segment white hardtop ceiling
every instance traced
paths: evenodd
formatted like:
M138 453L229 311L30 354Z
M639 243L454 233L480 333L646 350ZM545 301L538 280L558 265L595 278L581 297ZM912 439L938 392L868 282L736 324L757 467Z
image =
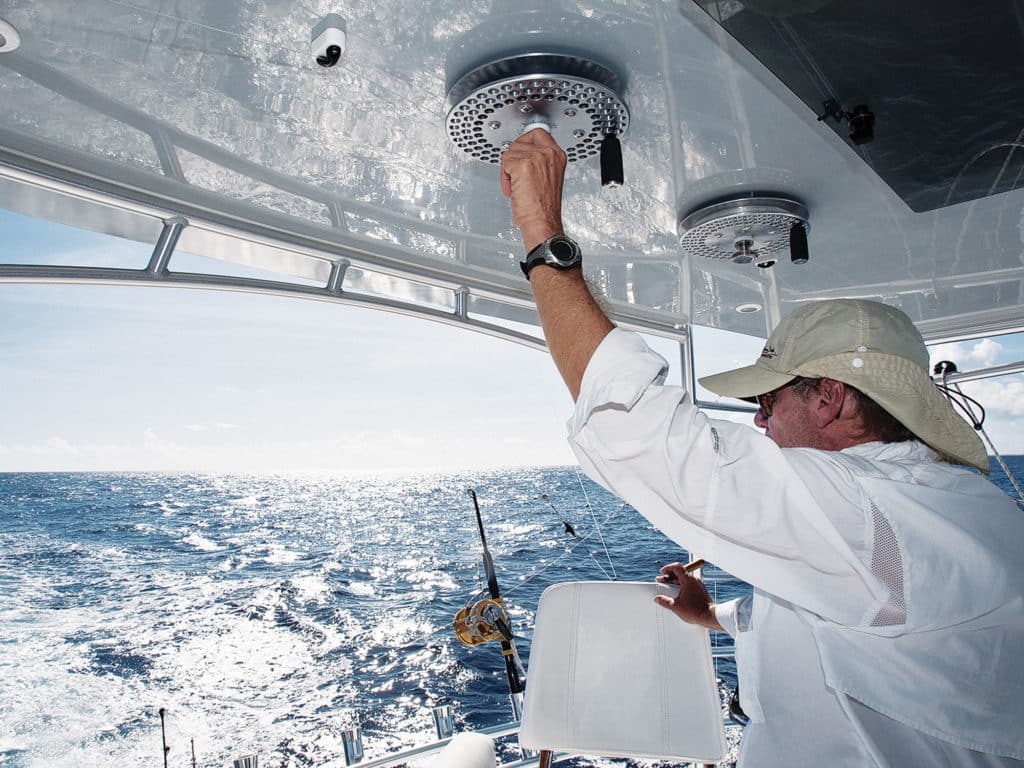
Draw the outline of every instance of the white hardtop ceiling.
M529 292L516 263L520 245L493 165L471 159L446 138L447 86L473 67L504 56L533 51L567 52L600 62L621 76L630 119L623 143L625 185L603 189L596 157L569 166L564 213L568 230L583 246L587 273L620 318L661 331L690 322L760 335L800 302L827 296L871 296L902 306L931 337L1020 326L1024 317L1024 190L1017 189L917 214L870 168L871 153L885 150L885 124L878 123L875 143L856 146L787 88L725 31L730 22L772 23L769 16L738 3L650 2L646 0L559 2L217 0L5 0L0 15L21 34L20 48L0 55L0 206L134 238L149 229L133 223L132 216L189 220L178 248L327 283L342 258L355 264L345 289L409 294L390 282L421 278L427 302L445 306L444 291L466 287L477 296L476 311L530 322ZM755 193L790 196L808 208L810 263L795 266L785 256L771 269L688 255L680 248L680 219L701 205L730 195ZM347 28L347 49L337 67L322 69L309 53L311 29L328 13L340 14ZM54 187L41 191L33 176L58 180L66 194L83 187L126 202L131 214L98 217L89 209L55 205ZM1011 125L993 173L1020 175L1019 125ZM827 2L790 4L789 14L816 14ZM494 310L492 298L519 308L519 314ZM987 148L966 146L965 159Z

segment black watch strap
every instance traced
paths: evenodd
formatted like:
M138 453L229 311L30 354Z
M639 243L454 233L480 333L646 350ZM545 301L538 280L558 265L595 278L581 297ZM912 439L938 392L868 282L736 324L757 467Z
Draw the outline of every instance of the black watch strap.
M546 239L531 250L520 263L524 275L529 279L530 273L534 267L543 264L562 270L570 269L581 265L581 252L577 243L563 234L558 234Z

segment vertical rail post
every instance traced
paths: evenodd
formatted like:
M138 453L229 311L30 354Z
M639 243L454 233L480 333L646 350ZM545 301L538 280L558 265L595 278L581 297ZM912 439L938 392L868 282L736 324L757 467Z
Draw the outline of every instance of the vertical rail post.
M168 764L168 755L170 748L167 744L166 740L165 721L165 708L161 707L159 710L159 714L161 723L161 734L162 740L163 762L164 768L167 768Z
M347 269L352 265L349 259L341 259L332 263L330 276L328 280L327 290L333 294L340 295L343 293L343 284Z
M692 403L697 403L695 362L694 358L692 326L686 325L686 340L679 342L680 352L681 380L681 384L690 394Z
M470 294L469 288L463 286L455 290L454 299L454 314L461 319L468 319L469 296Z
M162 170L165 175L181 181L186 181L175 146L168 136L166 131L158 129L150 133Z
M183 230L189 223L183 218L177 216L164 220L163 228L152 253L147 269L148 272L155 276L161 276L166 273L168 264Z

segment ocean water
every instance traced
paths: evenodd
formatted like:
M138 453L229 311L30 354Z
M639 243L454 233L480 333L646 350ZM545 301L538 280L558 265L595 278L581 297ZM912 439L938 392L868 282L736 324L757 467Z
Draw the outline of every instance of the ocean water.
M497 472L377 477L105 474L0 474L0 765L12 768L161 765L160 708L165 708L169 766L191 767L193 743L198 766L227 766L239 755L254 753L264 767L343 764L340 732L358 722L363 728L367 758L432 740L431 706L453 704L457 729L493 725L510 720L503 665L497 645L461 647L449 628L455 613L484 589L481 550L468 488L476 489L497 571L524 662L528 659L534 610L542 589L559 581L589 579L652 580L661 565L687 556L635 512L570 467ZM743 594L748 588L711 567L705 571L719 600ZM725 688L735 680L731 659L718 667ZM1024 457L1011 457L1011 469L1024 475ZM581 538L566 534L567 521Z

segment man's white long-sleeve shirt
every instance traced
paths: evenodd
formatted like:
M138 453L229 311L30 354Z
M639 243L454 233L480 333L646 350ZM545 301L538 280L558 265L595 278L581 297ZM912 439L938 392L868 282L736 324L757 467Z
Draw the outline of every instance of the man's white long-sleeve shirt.
M943 463L921 443L865 444L838 452L781 448L748 426L710 419L691 405L684 389L662 385L668 365L635 335L616 329L605 338L587 367L569 429L571 445L589 476L631 504L663 533L755 587L750 627L735 636L742 704L751 721L745 734L741 763L759 768L778 765L1010 765L1024 758L1024 568L1018 549L1024 542L1024 516L1008 497L975 472Z

